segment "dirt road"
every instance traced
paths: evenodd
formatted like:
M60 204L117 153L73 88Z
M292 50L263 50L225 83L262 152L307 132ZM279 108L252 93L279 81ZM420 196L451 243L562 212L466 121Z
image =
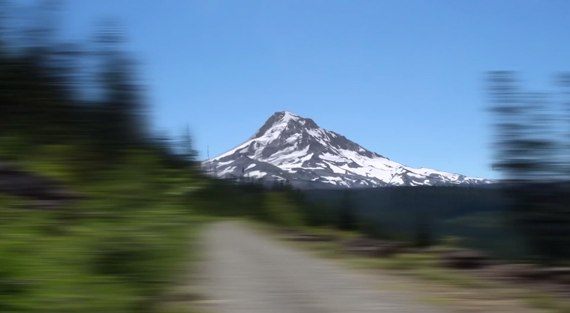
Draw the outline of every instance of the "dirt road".
M390 291L379 287L383 282L376 277L369 277L361 273L336 265L330 261L319 259L305 252L293 249L262 235L238 222L220 222L210 227L205 236L206 257L202 272L205 293L210 303L212 312L225 313L320 313L393 312L427 313L450 312L441 308L415 302L416 298L412 295L403 291Z

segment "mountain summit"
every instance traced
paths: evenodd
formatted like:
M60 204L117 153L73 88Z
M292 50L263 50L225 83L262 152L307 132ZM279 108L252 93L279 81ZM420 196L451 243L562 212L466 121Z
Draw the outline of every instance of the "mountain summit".
M405 166L364 148L341 135L321 128L311 118L304 118L287 111L274 113L253 136L239 146L203 163L204 168L218 177L237 177L242 176L254 178L267 182L278 180L287 180L299 188L339 188L434 185L487 184L492 181L481 178L476 178L424 168L413 168Z

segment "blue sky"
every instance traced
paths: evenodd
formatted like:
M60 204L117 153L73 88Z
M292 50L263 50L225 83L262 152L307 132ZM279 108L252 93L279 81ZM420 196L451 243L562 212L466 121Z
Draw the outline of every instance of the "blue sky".
M67 0L63 14L65 37L82 39L93 32L97 21L108 16L120 20L128 37L128 46L143 64L141 70L146 84L155 126L171 135L179 134L189 124L198 150L205 156L208 145L211 157L221 153L248 139L275 111L287 110L315 120L320 126L339 133L367 148L408 166L427 167L474 176L499 177L489 168L492 161L490 117L485 111L484 72L492 70L516 70L522 73L528 86L536 90L548 90L555 72L569 70L570 52L570 0L511 1L389 0L271 0L207 0L201 1L179 0Z

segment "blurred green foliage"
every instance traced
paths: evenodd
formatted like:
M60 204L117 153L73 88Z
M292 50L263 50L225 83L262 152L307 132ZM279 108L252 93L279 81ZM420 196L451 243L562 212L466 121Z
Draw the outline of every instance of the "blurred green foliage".
M393 187L351 190L352 208L357 219L359 232L373 238L395 240L418 246L439 245L447 236L462 237L461 246L480 250L493 258L509 260L529 259L530 255L528 246L509 220L507 200L501 190L493 188L463 187L447 187L416 186L412 187ZM317 225L339 225L338 218L346 213L345 195L335 190L305 190L303 196L307 204L304 205L305 215L314 216L313 220L318 220Z
M66 92L71 87L65 82L53 83L50 78L62 69L47 61L51 54L45 50L30 49L17 54L0 54L3 77L0 81L0 162L15 162L23 171L51 179L70 191L84 195L87 199L68 207L63 205L55 209L24 209L20 206L36 200L0 195L0 312L155 312L160 295L176 277L186 270L184 266L200 227L213 217L247 217L289 226L303 224L292 191L276 190L268 194L262 186L253 183L238 185L232 182L209 179L198 171L193 155L176 153L169 142L156 139L149 134L147 126L141 126L133 122L141 118L142 112L136 105L127 105L113 97L101 102L81 101ZM134 85L125 74L121 83L116 78L107 84L108 92L120 92L124 85ZM36 92L39 85L44 89L42 94ZM20 82L4 78L17 77ZM57 50L57 45L48 48Z
M487 81L490 104L489 111L492 112L494 132L495 161L493 165L508 183L503 187L504 196L509 199L509 219L535 256L537 261L545 265L562 265L570 261L570 164L567 159L570 152L570 143L567 129L570 122L569 108L570 84L570 73L557 73L554 81L559 90L546 93L542 92L532 92L524 87L518 73L506 71L494 71L487 74Z
M289 227L299 227L303 225L302 215L298 210L298 208L292 200L288 198L286 193L273 191L268 193L265 197L267 200L266 206L268 211L267 215L269 218L269 222Z
M175 142L155 136L149 127L145 98L130 56L122 50L120 42L116 40L121 34L105 29L95 34L98 41L70 45L48 36L35 37L38 32L27 32L30 28L50 33L52 25L34 24L42 19L27 19L18 13L10 19L17 20L23 29L11 29L12 37L0 35L0 165L6 162L16 163L22 171L50 179L68 191L84 195L86 199L70 205L61 204L52 209L23 209L22 204L35 202L39 199L17 198L0 193L0 312L153 312L162 293L171 282L185 270L185 261L193 251L192 245L201 226L214 217L244 216L291 226L301 224L299 215L294 213L297 203L288 191L274 191L266 195L263 187L255 184L239 184L206 178L198 169L189 133L182 140L183 151L177 151ZM14 13L1 11L3 17ZM10 7L0 5L0 11ZM36 14L49 14L40 10Z
M132 153L120 171L106 173L108 179L84 185L71 184L67 186L86 194L89 199L73 207L74 219L61 218L66 210L24 210L16 205L30 200L2 197L0 204L0 312L75 312L80 311L131 312L152 311L152 303L147 303L157 297L162 289L179 273L181 265L187 256L189 244L199 225L206 220L192 212L192 205L180 196L174 196L169 193L181 187L182 182L172 182L163 174L160 166L144 153ZM33 162L29 163L34 172L62 178L66 174L58 171L65 163L50 163L48 158L37 164Z

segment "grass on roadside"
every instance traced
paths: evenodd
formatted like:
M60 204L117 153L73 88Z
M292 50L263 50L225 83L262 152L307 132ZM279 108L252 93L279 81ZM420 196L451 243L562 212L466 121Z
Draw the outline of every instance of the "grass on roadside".
M540 292L532 292L526 294L524 299L526 304L532 307L549 311L549 312L564 313L570 313L570 304L566 303L562 303L561 301L550 295Z
M428 267L430 268L425 268L415 271L414 274L423 279L445 283L453 286L469 288L486 288L493 287L493 283L491 282L480 279L459 273L450 270L433 267Z
M439 263L437 256L432 253L405 253L383 258L355 256L350 256L342 253L342 248L340 242L288 242L288 244L302 248L318 256L329 258L340 259L342 264L355 268L376 270L387 270L387 273L401 274L428 282L436 282L442 285L465 290L488 290L500 296L496 297L502 301L506 298L511 298L531 308L540 310L544 312L563 313L570 313L570 305L557 298L541 292L510 292L511 288L505 288L500 283L483 279L455 270L442 267ZM309 233L332 236L343 239L358 236L358 234L349 233L328 229L316 229L302 230ZM441 295L427 298L426 302L449 303L456 302ZM272 228L265 227L265 231L271 232Z
M351 231L343 231L330 227L304 227L300 230L307 233L318 235L327 236L328 236L342 240L343 239L348 239L358 237L361 235L357 232Z
M205 299L199 288L196 281L199 270L198 264L203 256L202 235L204 230L208 225L217 220L215 217L209 217L201 217L202 223L190 231L188 241L189 243L186 252L186 260L181 263L180 267L176 272L185 274L177 277L172 283L169 289L163 294L159 304L157 312L162 313L200 313L205 311L199 305L200 301Z

